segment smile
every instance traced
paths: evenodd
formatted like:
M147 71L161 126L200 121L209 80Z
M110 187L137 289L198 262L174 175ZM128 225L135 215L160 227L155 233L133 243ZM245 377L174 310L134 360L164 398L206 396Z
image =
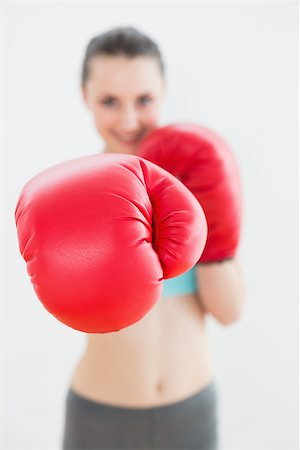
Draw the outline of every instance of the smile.
M123 142L126 143L130 144L138 142L142 137L142 136L144 133L143 132L138 134L130 136L123 136L118 134L114 134L114 135L118 140Z

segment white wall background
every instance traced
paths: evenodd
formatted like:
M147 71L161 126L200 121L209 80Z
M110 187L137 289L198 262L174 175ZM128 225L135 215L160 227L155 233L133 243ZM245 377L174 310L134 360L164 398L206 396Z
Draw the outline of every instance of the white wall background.
M297 352L297 276L298 272L297 237L298 224L297 203L297 1L267 2L114 2L85 2L21 3L6 2L1 5L4 20L3 59L4 137L3 141L4 179L4 216L3 237L4 247L2 315L2 381L3 449L59 449L63 424L64 398L74 366L85 346L85 335L63 325L47 313L35 296L18 249L13 214L18 195L25 182L40 170L67 159L96 152L102 147L90 118L81 101L79 90L79 72L85 47L91 36L118 25L133 25L150 34L160 45L167 63L169 91L163 122L190 120L212 127L224 136L235 151L240 164L244 184L245 212L241 256L247 283L247 305L243 319L231 327L223 327L210 319L209 331L220 390L222 450L298 449L297 426L298 379Z

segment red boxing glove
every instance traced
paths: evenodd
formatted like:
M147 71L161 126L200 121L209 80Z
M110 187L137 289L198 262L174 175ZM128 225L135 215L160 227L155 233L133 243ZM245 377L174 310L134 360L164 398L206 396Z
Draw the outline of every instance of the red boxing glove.
M158 129L148 136L142 144L139 151L139 155L155 163L168 171L184 183L195 196L204 210L208 226L208 235L206 245L199 262L204 263L220 261L231 258L235 255L239 240L241 223L241 190L240 179L236 162L232 153L227 145L220 136L202 126L194 124L175 124Z
M25 185L18 201L15 215L21 254L27 263L27 270L36 293L46 309L63 323L77 330L92 333L117 331L138 321L151 309L160 296L162 289L162 279L176 276L188 270L195 264L204 248L207 232L207 227L203 211L194 197L185 186L169 173L148 161L133 155L111 154L101 154L83 157L61 163L38 174Z

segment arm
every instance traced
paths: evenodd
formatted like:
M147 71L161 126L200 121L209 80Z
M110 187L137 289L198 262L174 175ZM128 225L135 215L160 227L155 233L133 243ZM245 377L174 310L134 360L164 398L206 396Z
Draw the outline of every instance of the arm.
M169 171L190 189L204 210L208 227L208 235L204 250L199 259L196 271L196 277L199 283L199 296L203 309L212 315L224 325L230 324L239 318L244 300L244 288L240 268L235 258L237 252L240 236L242 213L242 190L238 166L234 155L226 142L214 132L200 125L187 123L165 126L155 131L146 138L140 149L140 155Z
M198 264L196 267L196 277L198 286L199 298L201 305L205 312L210 314L219 322L223 325L228 325L240 318L245 301L245 286L240 265L236 258L227 261L208 264Z

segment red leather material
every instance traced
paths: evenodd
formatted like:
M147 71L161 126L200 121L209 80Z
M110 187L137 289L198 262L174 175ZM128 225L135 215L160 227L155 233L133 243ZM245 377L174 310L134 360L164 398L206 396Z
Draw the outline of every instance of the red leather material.
M233 257L236 252L240 237L242 204L240 176L235 158L229 147L220 136L207 128L196 124L174 124L157 129L143 142L138 154L167 170L181 180L195 196L203 208L208 223L208 236L205 248L200 259L202 263L218 261Z
M47 169L30 180L22 190L15 212L20 251L27 264L27 270L36 293L46 309L63 323L77 330L92 333L117 331L138 321L152 308L160 296L162 288L162 279L176 276L188 270L197 262L205 244L207 228L203 210L189 190L172 175L150 162L136 156L120 154L97 154L70 160Z

